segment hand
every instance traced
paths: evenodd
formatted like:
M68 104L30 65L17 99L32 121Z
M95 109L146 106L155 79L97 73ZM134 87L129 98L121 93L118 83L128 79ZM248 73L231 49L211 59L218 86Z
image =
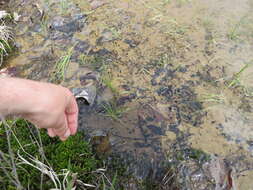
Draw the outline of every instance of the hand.
M61 140L66 140L70 135L74 135L76 133L77 129L78 107L75 99L71 92L66 88L59 86L54 85L45 83L37 84L39 92L36 103L35 105L36 109L30 109L34 111L23 115L23 117L30 121L34 124L39 128L46 128L48 131L48 135L52 137L59 136ZM27 97L29 99L29 93Z
M36 127L41 128L46 128L50 137L57 136L62 140L66 140L70 135L74 135L77 131L78 113L78 107L74 96L68 89L61 86L47 83L37 82L29 80L18 79L10 78L6 78L7 82L1 82L10 88L4 89L11 92L7 95L12 96L16 94L16 97L11 97L9 103L9 114L18 114L22 117L33 123ZM12 85L15 85L15 88L12 88ZM1 98L1 91L0 96Z

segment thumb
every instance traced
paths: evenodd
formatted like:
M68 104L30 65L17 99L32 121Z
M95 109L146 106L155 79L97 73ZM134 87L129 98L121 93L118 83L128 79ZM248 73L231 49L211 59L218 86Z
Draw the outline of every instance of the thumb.
M65 113L67 120L67 126L70 130L71 134L74 135L76 133L78 125L78 108L76 100L74 96L72 94L71 97L69 100L68 104L66 108Z

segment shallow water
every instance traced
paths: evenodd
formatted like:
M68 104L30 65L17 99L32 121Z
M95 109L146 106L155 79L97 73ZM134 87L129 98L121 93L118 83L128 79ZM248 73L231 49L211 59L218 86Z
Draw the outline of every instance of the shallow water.
M253 185L250 178L253 174L250 169L253 163L252 155L253 143L253 28L253 0L208 0L204 1L196 0L189 1L185 0L142 0L106 1L104 5L93 9L88 1L70 0L57 0L39 1L28 0L16 1L11 7L21 15L20 20L15 24L16 41L19 52L8 60L5 67L17 67L19 71L19 76L37 80L50 81L55 64L60 57L66 54L69 49L73 47L73 52L65 80L60 83L69 88L93 85L97 87L97 102L90 108L80 105L80 114L79 129L88 131L89 136L109 136L110 146L100 147L100 152L105 153L109 151L120 153L128 153L139 162L147 161L146 166L154 170L161 167L161 161L167 160L171 152L183 151L190 149L199 149L208 154L214 154L227 159L236 171L236 185L238 189L250 189ZM106 116L105 110L99 103L112 101L117 105L125 108L120 118L114 119ZM110 76L110 84L113 88L93 79L89 81L86 76L90 73L101 77ZM141 165L134 171L140 179L149 175L148 170L141 170L145 166ZM194 188L201 189L199 180ZM248 67L239 74L240 71L247 63ZM244 177L239 171L247 171Z

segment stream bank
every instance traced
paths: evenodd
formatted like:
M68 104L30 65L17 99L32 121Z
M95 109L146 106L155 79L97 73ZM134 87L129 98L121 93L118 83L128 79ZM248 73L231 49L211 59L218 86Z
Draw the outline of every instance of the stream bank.
M11 73L15 69L15 75L35 80L55 82L70 88L89 88L95 96L94 103L88 108L84 102L79 103L80 112L79 129L87 134L87 139L93 143L97 152L103 155L112 154L122 159L127 167L127 171L133 175L137 181L153 180L157 188L169 189L174 185L176 189L250 189L253 185L250 179L252 175L252 144L253 110L252 91L253 87L252 62L253 57L252 50L252 1L243 0L205 1L167 1L163 0L139 1L130 0L124 1L99 1L59 0L39 1L28 0L11 2L10 7L21 16L14 28L16 45L19 50L5 65ZM69 58L67 69L58 71L56 65L63 58ZM130 183L125 189L138 189L142 188Z

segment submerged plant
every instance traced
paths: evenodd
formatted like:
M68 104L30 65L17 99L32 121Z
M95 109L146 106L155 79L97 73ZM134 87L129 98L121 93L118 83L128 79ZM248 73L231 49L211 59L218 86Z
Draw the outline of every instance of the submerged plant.
M53 81L63 81L65 78L65 74L69 64L72 54L73 48L69 49L71 50L68 50L67 54L60 58L60 59L56 64L54 70L53 75L51 79Z
M66 13L69 7L70 7L70 3L69 0L61 0L60 2L61 12L62 14Z
M240 36L240 34L239 30L241 26L242 26L245 21L245 19L248 17L246 16L242 17L233 27L232 26L228 33L227 35L228 39L233 40L238 40Z
M12 35L11 28L5 25L3 21L2 20L2 24L0 24L0 67L3 61L3 57L7 55L8 55L8 53L11 49L10 42L13 38Z
M162 55L159 59L154 62L155 67L156 66L165 68L167 65L172 63L172 59L170 55L169 54L166 54Z
M102 77L101 76L101 81L106 87L110 89L112 93L116 96L119 94L117 89L113 83L113 81L112 77L110 73L104 73Z
M126 112L126 108L120 107L115 104L117 103L112 102L114 103L107 103L102 105L104 109L104 115L107 117L109 117L115 120L120 121L120 119L123 113Z
M202 101L207 102L224 103L225 99L224 95L222 94L214 94L210 93L208 94L203 95Z
M245 64L240 70L240 71L235 74L234 75L232 79L229 83L228 86L229 88L233 87L237 85L240 85L241 81L240 83L240 78L242 74L250 65L251 64Z

